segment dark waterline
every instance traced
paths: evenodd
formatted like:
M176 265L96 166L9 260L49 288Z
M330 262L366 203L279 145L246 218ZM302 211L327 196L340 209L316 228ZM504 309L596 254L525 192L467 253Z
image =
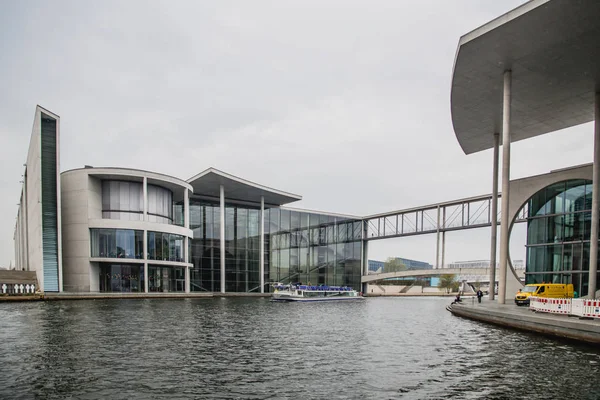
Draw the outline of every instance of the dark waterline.
M453 316L444 309L449 300L442 298L373 298L353 303L280 304L259 298L216 298L212 299L72 301L0 304L0 399L52 398L111 399L153 398L186 399L206 398L245 399L396 399L496 399L513 398L542 399L600 399L600 350L478 323Z

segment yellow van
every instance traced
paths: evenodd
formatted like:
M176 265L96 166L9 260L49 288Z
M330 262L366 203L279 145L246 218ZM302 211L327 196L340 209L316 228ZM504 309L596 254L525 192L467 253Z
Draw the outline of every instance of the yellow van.
M515 295L515 304L520 305L529 305L529 297L534 296L544 298L573 298L574 290L572 284L558 284L543 283L539 284L529 284L527 285Z

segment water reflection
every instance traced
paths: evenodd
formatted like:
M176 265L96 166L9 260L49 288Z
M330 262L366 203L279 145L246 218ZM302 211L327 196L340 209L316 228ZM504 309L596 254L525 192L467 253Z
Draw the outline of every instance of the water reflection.
M271 303L265 299L119 300L0 304L0 318L2 322L0 398L245 398L383 399L398 398L418 398L497 399L517 397L540 398L599 398L600 351L591 347L580 346L503 329L454 317L443 309L448 299L377 298L358 303L298 304ZM543 365L545 373L534 365Z

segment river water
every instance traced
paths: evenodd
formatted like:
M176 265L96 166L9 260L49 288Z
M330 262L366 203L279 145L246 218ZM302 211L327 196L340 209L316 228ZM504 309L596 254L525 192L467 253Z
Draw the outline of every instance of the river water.
M54 398L101 399L386 399L526 399L600 399L600 349L574 344L491 326L455 317L445 310L448 298L369 298L362 302L293 304L273 303L261 298L216 298L212 299L100 300L15 303L0 303L0 399Z

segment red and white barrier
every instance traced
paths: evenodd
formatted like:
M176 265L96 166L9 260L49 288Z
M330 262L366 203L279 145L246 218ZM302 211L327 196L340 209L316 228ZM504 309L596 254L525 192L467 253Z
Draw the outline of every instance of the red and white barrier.
M549 300L551 313L562 314L570 314L571 312L571 299L568 299L564 298L562 299L547 299Z
M561 314L571 314L571 299L541 298L536 297L532 296L530 299L530 309L537 312L541 312Z
M583 300L583 315L581 316L587 317L600 318L600 300L596 300L580 299Z

